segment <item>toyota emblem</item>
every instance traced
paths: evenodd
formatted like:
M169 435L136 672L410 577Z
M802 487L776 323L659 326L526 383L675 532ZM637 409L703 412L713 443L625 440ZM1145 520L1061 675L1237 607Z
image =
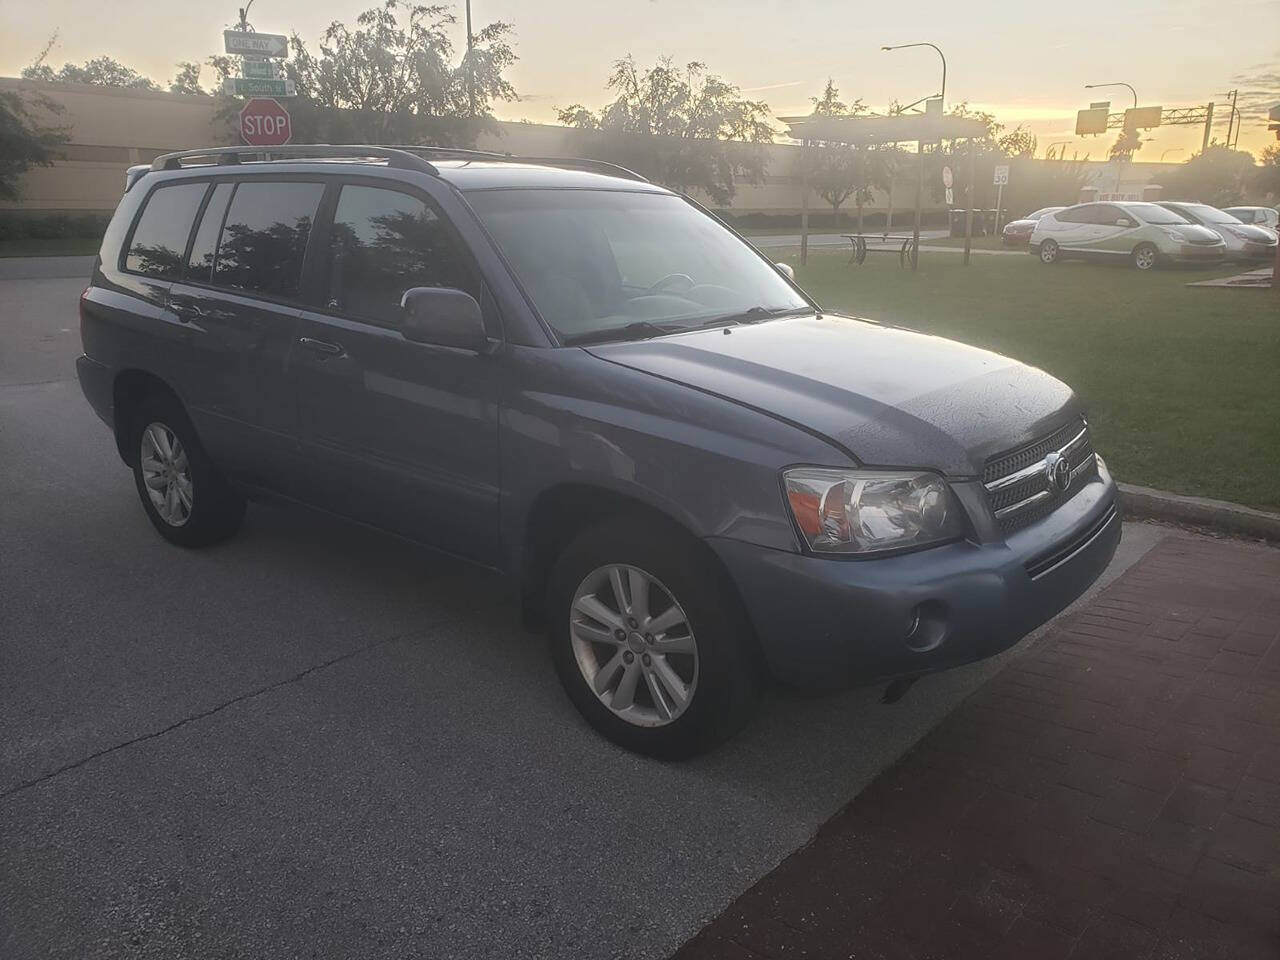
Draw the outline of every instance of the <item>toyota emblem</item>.
M1072 468L1070 462L1058 452L1052 452L1045 457L1044 464L1046 479L1050 487L1060 492L1065 492L1071 483L1072 475Z

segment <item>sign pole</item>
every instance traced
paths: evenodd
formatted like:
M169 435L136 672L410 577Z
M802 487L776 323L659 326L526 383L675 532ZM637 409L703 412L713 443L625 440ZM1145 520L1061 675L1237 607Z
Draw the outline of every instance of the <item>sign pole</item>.
M998 235L1000 231L1000 227L1002 206L1002 202L1003 182L998 185L997 204L995 224L993 234Z
M964 265L970 264L971 250L974 188L976 173L976 152L974 140L971 136L968 143L969 151L969 173L966 192L965 238L964 253Z

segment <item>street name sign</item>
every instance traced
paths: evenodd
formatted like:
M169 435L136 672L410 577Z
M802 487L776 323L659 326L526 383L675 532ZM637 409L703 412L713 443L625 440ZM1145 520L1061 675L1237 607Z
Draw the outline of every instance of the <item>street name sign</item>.
M246 55L251 56L285 58L288 53L288 38L283 35L228 30L224 32L224 49L228 55Z
M241 138L250 146L280 146L288 143L292 136L290 116L285 108L274 100L267 98L255 98L248 101L241 110L239 115Z
M297 95L294 81L286 79L264 79L249 77L233 77L224 79L223 86L223 92L230 96L239 96L292 97Z
M280 79L278 65L268 60L246 60L242 64L243 77L257 79Z

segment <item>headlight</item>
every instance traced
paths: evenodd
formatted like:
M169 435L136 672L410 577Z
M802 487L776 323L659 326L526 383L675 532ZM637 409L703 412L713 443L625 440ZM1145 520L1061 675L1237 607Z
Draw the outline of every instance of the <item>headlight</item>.
M1163 232L1176 243L1185 243L1187 242L1184 236L1175 230L1167 228L1162 228Z
M927 545L961 536L964 528L959 508L947 483L938 475L924 472L843 470L805 467L784 471L783 480L789 507L810 548L817 552L854 554Z

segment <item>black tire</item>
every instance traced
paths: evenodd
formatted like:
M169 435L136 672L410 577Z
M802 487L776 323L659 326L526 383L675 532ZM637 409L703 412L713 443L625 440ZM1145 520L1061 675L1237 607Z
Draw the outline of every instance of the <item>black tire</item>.
M581 714L600 734L628 750L665 759L682 759L704 752L736 733L751 716L759 695L761 674L749 624L735 593L715 565L707 562L702 545L693 542L681 531L638 518L617 518L582 533L559 557L550 576L547 623L552 657L563 687ZM653 575L683 609L696 642L698 664L694 690L683 712L662 726L639 726L616 714L598 698L578 665L570 632L573 601L580 584L595 570L615 563L633 566Z
M1159 257L1157 248L1152 243L1142 243L1135 248L1132 254L1133 265L1140 270L1151 270L1157 265Z
M1043 240L1039 247L1038 255L1041 263L1046 264L1054 264L1060 262L1061 259L1059 245L1053 240Z
M222 541L235 534L241 525L246 507L245 499L227 483L208 458L182 406L174 397L163 394L153 394L142 401L129 419L127 447L131 454L135 483L144 511L157 531L169 542L186 547L203 547ZM153 501L144 476L143 454L144 434L154 425L167 429L185 451L189 474L190 507L185 518L179 524L166 519Z

